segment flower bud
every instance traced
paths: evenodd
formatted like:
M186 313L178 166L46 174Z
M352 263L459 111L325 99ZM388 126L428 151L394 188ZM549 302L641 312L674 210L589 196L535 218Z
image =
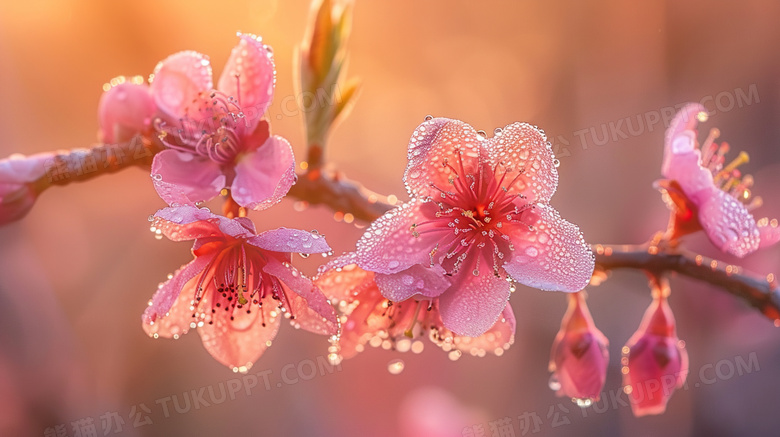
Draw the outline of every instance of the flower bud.
M15 154L0 161L0 225L21 219L29 212L46 182L44 176L46 172L45 160L53 159L54 154L48 153L42 153L30 156Z
M147 85L135 82L126 82L124 78L118 78L113 80L101 97L98 108L98 114L100 129L99 133L100 141L106 143L116 143L128 141L134 136L146 130L150 125L155 113L156 108Z

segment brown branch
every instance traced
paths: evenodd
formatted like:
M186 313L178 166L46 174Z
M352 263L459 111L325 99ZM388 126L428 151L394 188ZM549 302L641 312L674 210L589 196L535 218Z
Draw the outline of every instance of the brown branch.
M657 275L672 272L722 288L756 308L769 318L775 321L775 325L780 325L780 292L775 275L771 274L763 277L744 271L741 267L687 252L670 252L660 251L656 246L644 245L605 245L595 244L593 248L596 258L596 266L604 270L629 269L646 270Z

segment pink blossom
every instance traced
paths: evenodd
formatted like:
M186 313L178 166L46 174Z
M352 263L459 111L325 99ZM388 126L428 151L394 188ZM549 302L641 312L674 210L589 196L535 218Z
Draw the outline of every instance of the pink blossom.
M410 350L420 353L423 344L415 339L427 337L448 353L453 360L465 352L479 357L489 353L500 355L514 342L515 319L510 305L506 304L499 319L487 332L476 338L458 335L444 327L439 312L439 299L410 299L400 302L393 302L382 296L375 280L375 273L357 267L355 253L343 255L325 266L315 280L315 284L333 301L337 303L339 311L343 314L339 341L340 353L343 358L351 358L363 349L367 343L376 346L388 340L394 349L403 352ZM442 276L441 281L448 281Z
M442 118L426 120L417 128L410 141L408 154L409 160L404 179L412 201L389 212L373 223L358 243L357 254L359 267L376 273L375 280L383 296L394 302L437 298L443 325L459 335L478 337L493 326L504 310L510 294L510 280L546 290L579 291L588 283L594 268L594 258L578 227L562 219L548 203L557 186L558 176L552 151L543 133L528 124L515 123L497 131L496 137L487 139L464 122Z
M236 370L246 371L271 343L279 328L281 318L286 317L297 327L325 335L337 335L338 323L334 310L326 298L314 284L291 265L291 252L306 253L328 252L330 248L320 234L283 228L256 234L253 223L246 217L229 219L192 206L159 210L153 218L152 229L174 241L194 240L193 250L194 260L178 269L155 293L142 317L144 330L152 337L177 338L196 326L205 348L221 363Z
M698 144L696 127L699 121L707 121L707 112L701 104L692 103L685 106L674 118L666 134L662 174L670 180L660 182L660 186L667 195L667 202L676 214L676 236L703 228L710 239L720 250L742 257L762 247L770 246L780 240L780 231L777 220L765 218L756 220L750 212L762 204L761 197L752 197L753 178L749 175L742 175L737 167L748 161L748 155L742 151L737 158L726 165L725 154L730 150L727 143L718 144L713 141L721 135L717 129L712 129L703 144Z
M594 401L598 401L606 380L606 375L609 358L607 338L596 328L585 301L584 291L569 295L569 304L568 309L562 321L560 330L555 339L552 347L550 365L550 371L554 372L550 385L556 390L558 395L575 399L579 405L586 406Z
M152 121L156 113L156 107L150 92L149 87L137 80L128 82L126 78L120 77L112 80L113 85L102 94L98 107L98 115L100 128L99 135L99 140L104 143L115 143L127 141L139 133L144 133L150 129Z
M56 153L41 153L29 156L14 154L5 159L0 160L0 224L8 223L22 218L28 213L34 204L39 193L45 189L49 181L45 178L47 170L47 162L53 162Z
M685 382L688 371L688 356L682 341L677 337L674 317L665 297L656 297L646 312L639 328L623 348L623 381L630 399L634 416L654 415L663 413L669 400L675 389L682 387Z
M169 148L156 155L151 168L154 185L159 195L170 204L190 204L211 199L224 188L229 188L233 199L241 206L257 210L264 209L278 202L287 192L295 180L295 164L291 147L285 139L279 136L270 136L268 123L261 118L272 100L275 81L275 70L270 47L266 46L259 37L243 34L234 48L217 84L217 89L213 89L211 64L206 56L192 51L180 52L169 57L156 66L151 85L151 93L161 118L156 124L163 142Z

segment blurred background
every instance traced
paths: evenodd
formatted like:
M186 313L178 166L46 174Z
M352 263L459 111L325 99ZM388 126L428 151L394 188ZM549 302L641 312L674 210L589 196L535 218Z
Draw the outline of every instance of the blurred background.
M674 394L666 415L634 419L624 396L608 398L585 411L547 388L549 349L565 309L565 296L520 287L511 300L518 322L515 345L500 357L450 359L428 341L421 355L370 348L337 368L311 370L328 353L326 339L285 326L251 373L259 376L255 387L211 358L194 332L176 341L152 340L141 331L140 315L160 280L190 259L189 244L155 240L148 230L147 216L165 205L155 194L147 171L134 167L115 175L46 192L25 220L0 228L0 434L50 436L109 435L405 436L626 435L775 435L780 424L780 329L728 294L682 278L673 278L671 303L691 358L690 385ZM778 3L754 0L728 4L702 1L629 3L616 0L582 2L496 1L482 2L357 0L348 73L363 78L363 91L351 116L337 128L326 155L331 165L376 191L407 199L401 180L409 135L427 114L459 118L487 132L515 121L529 121L545 129L560 160L560 185L552 203L566 218L579 225L590 243L641 243L666 225L668 213L651 183L660 176L664 126L679 104L701 100L712 113L702 132L716 125L733 148L749 151L757 193L766 200L759 216L780 217L780 86ZM209 54L218 75L240 31L260 34L274 49L278 75L275 101L269 112L274 132L289 138L300 161L304 155L301 111L294 106L293 51L303 36L309 6L306 0L151 1L31 0L0 2L0 156L88 146L96 141L96 107L104 83L117 75L148 75L161 58L187 48ZM597 325L612 342L606 393L620 393L620 348L635 330L650 299L642 273L617 271L603 286L591 289L589 303ZM333 219L333 211L315 206L299 212L287 199L271 210L251 215L260 230L284 226L322 231L337 253L352 249L362 229ZM744 258L745 268L763 274L780 271L780 246ZM733 262L699 235L686 240L693 250ZM313 275L320 259L295 260L305 272ZM398 375L388 372L389 361L401 357L406 368ZM219 403L230 388L241 387Z

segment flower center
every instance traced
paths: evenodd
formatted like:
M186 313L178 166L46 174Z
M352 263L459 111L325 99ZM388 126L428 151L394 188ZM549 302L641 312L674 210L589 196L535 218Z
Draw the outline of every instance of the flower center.
M534 230L532 223L536 221L529 215L536 205L526 202L526 196L514 189L515 184L521 180L524 169L513 169L501 163L494 166L481 164L476 175L465 170L459 153L457 170L445 159L442 164L452 172L445 187L430 184L440 194L427 200L430 207L423 206L423 212L431 219L411 225L411 232L416 237L430 232L442 233L439 242L431 253L431 266L438 262L449 275L454 275L467 263L475 276L479 276L482 264L487 264L496 276L500 276L502 265L510 260L514 248L510 241L508 230L523 229Z
M160 134L161 141L169 148L200 155L222 164L232 163L243 148L241 138L247 124L244 113L235 98L213 89L210 93L202 92L185 111L185 116L179 120L178 126L171 126L162 121L156 122L156 127Z
M236 311L244 311L249 315L255 307L260 310L262 326L266 326L266 313L263 309L264 303L268 305L268 298L275 302L276 308L288 318L294 319L291 308L278 279L262 270L267 261L263 253L253 246L245 244L242 240L236 239L232 241L210 244L220 244L219 252L209 263L200 275L197 282L195 298L191 307L193 323L201 327L203 323L213 324L215 315L223 311L229 315L230 321L235 320ZM268 314L272 318L277 317L275 309ZM208 303L200 305L204 297Z

